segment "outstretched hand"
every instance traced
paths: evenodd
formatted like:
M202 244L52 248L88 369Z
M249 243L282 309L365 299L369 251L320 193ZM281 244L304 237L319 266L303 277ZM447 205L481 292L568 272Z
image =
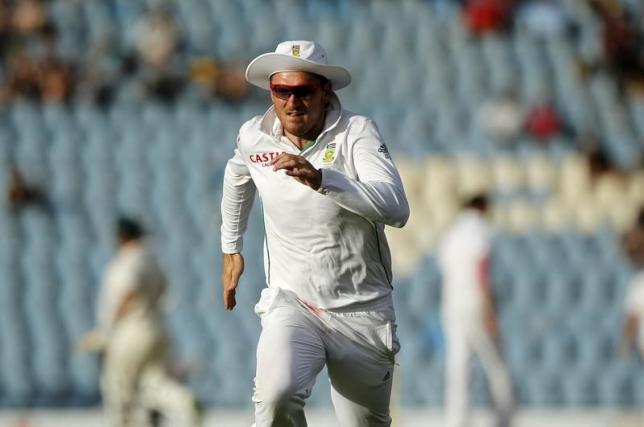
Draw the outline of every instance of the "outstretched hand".
M235 307L236 303L235 295L239 280L240 277L244 270L244 257L239 253L235 253L231 254L223 254L222 282L223 284L223 295L224 305L227 310L231 310Z
M104 351L107 343L106 338L102 331L96 330L92 330L82 335L74 347L74 350L80 352L99 352Z
M322 172L314 167L313 165L302 156L287 153L283 153L274 159L272 163L274 171L285 170L286 175L294 177L299 182L312 188L312 189L317 191L320 187L322 179Z

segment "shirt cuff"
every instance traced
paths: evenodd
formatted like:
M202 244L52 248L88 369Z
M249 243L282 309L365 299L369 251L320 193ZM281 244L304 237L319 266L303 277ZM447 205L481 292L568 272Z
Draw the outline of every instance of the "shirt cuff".
M335 188L342 188L339 184L344 177L342 173L331 169L320 169L322 174L321 184L317 191L319 193L324 195L331 191Z
M226 243L222 242L221 247L222 253L226 254L241 253L243 246L242 241L237 241L239 242L228 242Z

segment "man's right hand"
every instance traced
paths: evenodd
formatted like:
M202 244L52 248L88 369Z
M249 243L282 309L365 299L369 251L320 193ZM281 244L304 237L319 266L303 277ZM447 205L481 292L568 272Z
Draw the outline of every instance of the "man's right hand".
M96 330L92 330L82 335L74 347L75 351L84 352L100 352L105 350L106 344L106 338L104 334L100 331Z
M224 305L227 310L231 310L235 307L236 303L235 295L239 280L240 277L244 270L244 261L243 256L239 253L234 253L232 254L223 254L223 266L222 273L223 293Z

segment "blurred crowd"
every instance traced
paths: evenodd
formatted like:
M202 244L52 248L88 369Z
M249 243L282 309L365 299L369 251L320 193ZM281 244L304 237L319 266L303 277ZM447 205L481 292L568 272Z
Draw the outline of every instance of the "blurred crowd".
M89 100L100 105L108 105L126 81L134 82L134 90L145 96L171 101L184 90L192 87L210 96L230 101L239 101L248 95L249 89L243 77L241 64L229 62L206 56L188 59L188 64L179 61L184 45L181 33L168 6L161 6L149 10L135 25L136 42L134 48L124 48L115 37L107 36L92 45L76 60L65 59L59 52L59 30L48 13L48 2L41 0L0 0L0 103L6 103L18 98L49 102L69 102L76 99Z
M574 129L557 108L551 94L544 93L537 99L528 104L517 95L517 88L509 87L491 97L481 105L477 119L478 125L486 135L501 143L511 143L526 135L542 145L558 136L574 141L581 152L587 154L590 160L601 158L607 168L611 167L605 154L601 152L603 145L599 137L586 130ZM631 3L619 0L588 0L589 4L601 29L601 51L593 58L576 58L580 77L587 80L598 73L607 73L615 78L622 97L644 97L644 22L638 19ZM554 0L461 0L463 21L473 37L482 37L492 34L502 34L517 31L527 32L536 39L543 39L562 36L574 39L580 37L579 29L566 13L561 1Z

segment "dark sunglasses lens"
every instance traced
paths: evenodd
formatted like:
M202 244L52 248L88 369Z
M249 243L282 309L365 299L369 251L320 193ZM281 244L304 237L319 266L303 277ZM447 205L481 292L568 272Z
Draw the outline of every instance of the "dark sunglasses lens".
M281 99L288 99L292 95L296 98L300 99L303 98L308 98L312 96L315 92L316 88L310 86L290 87L272 86L272 91L275 95L277 97Z
M307 98L312 96L315 90L314 88L306 86L307 87L300 87L294 88L292 92L296 98Z
M292 91L288 88L280 87L274 87L272 90L276 97L280 98L281 99L288 99Z

